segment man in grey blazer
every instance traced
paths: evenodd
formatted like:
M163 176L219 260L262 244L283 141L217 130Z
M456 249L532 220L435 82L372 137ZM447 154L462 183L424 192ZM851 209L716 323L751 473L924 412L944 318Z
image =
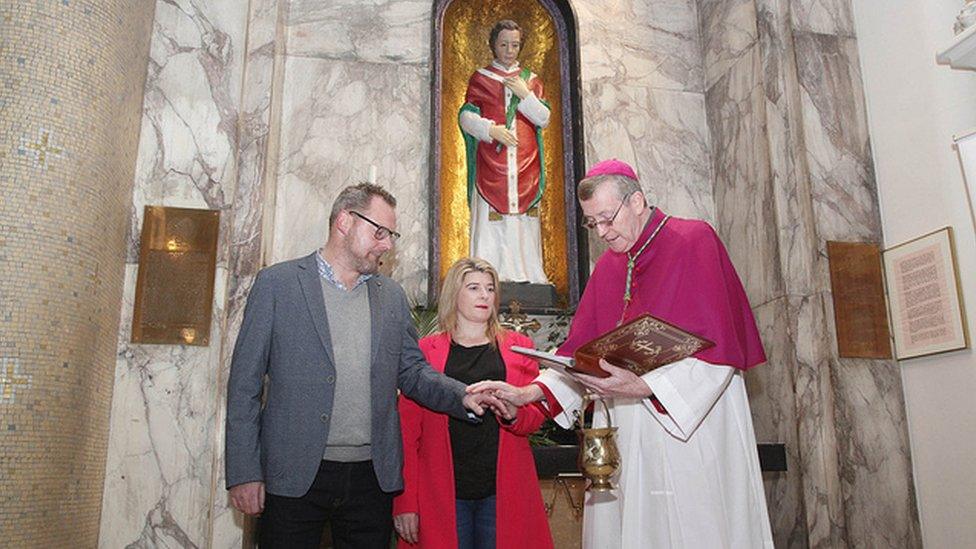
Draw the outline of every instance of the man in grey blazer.
M463 384L432 370L420 352L403 289L395 282L377 272L381 256L392 247L397 234L394 197L380 187L366 183L344 188L332 206L327 244L314 254L262 269L251 290L233 355L228 388L226 431L226 482L234 507L247 514L261 514L261 547L318 547L326 522L331 525L334 547L390 547L392 495L402 488L402 446L397 406L397 390L429 408L460 418L471 418L470 410L479 415L489 406L506 416L506 408L491 395L467 395ZM262 391L266 391L266 403L262 409Z

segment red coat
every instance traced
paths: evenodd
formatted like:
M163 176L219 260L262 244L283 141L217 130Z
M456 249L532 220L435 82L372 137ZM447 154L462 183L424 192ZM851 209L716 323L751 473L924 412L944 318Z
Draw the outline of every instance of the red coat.
M457 547L455 499L455 482L453 474L453 462L447 416L424 408L407 398L400 396L399 406L404 446L404 492L394 499L394 514L419 513L419 545L409 545L401 539L398 546L402 549L453 549ZM552 548L553 544L538 482L537 474L527 436L538 429L545 418L536 406L527 406L519 409L517 419L510 427L500 424L496 484L496 545L499 549L518 548ZM506 367L506 382L518 386L529 384L539 374L535 360L509 350L512 345L532 347L530 338L516 332L506 332L499 348ZM443 373L450 348L450 334L440 333L420 339L420 348L433 368Z

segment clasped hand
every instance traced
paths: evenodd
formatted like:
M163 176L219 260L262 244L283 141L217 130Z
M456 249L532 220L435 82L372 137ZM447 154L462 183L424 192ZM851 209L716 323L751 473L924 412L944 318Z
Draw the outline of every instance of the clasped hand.
M503 400L489 392L472 392L469 385L468 391L463 400L463 405L469 410L479 416L483 415L486 409L490 410L498 417L509 422L517 416L517 406Z
M653 392L647 384L639 377L628 369L617 367L601 359L599 364L602 369L611 375L603 378L584 374L572 373L571 377L583 385L592 392L603 397L618 398L645 398L651 396ZM534 384L522 387L516 387L502 381L483 381L470 385L467 390L471 394L489 393L509 404L515 406L520 406L541 400L544 394L541 388Z

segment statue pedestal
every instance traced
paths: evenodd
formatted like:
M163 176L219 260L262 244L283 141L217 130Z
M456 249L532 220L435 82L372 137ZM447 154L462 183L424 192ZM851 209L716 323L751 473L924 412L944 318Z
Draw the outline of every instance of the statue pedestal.
M549 284L519 283L502 281L501 285L500 304L502 311L508 311L510 302L514 300L519 302L522 311L530 313L544 313L556 310L559 304L557 294L554 286Z

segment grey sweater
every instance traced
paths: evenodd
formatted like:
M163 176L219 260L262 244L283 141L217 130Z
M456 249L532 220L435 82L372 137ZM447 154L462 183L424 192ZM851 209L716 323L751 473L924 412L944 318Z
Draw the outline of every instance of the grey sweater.
M324 278L320 278L322 285L336 369L335 387L331 423L323 458L332 461L348 462L369 460L371 456L370 400L371 396L370 376L371 324L367 284L361 284L350 291L341 290Z

